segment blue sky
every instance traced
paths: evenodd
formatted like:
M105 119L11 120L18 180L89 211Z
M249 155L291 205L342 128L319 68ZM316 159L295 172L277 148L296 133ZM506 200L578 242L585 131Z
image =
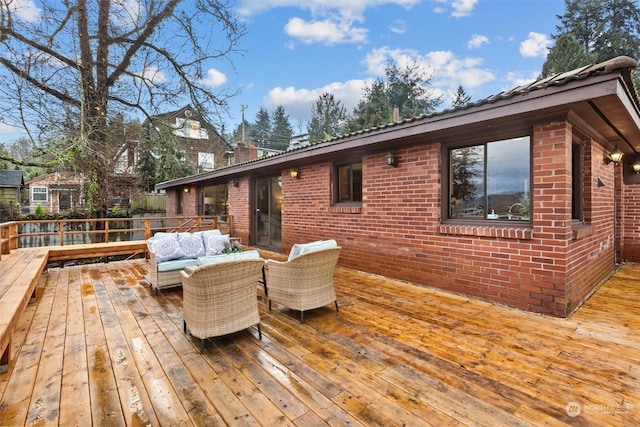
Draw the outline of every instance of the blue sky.
M564 13L564 0L236 0L236 12L246 26L247 34L239 44L244 53L231 56L231 63L223 61L211 65L209 83L213 90L227 89L241 93L230 102L230 117L222 118L230 132L240 123L242 105L246 106L245 118L253 123L257 110L262 107L272 113L278 105L283 105L296 134L305 132L312 105L323 92L330 92L351 111L361 97L363 87L375 79L384 77L384 71L389 59L400 65L415 64L423 68L432 78L433 95L442 95L441 109L450 107L452 94L460 84L475 101L535 79L539 74L558 22L556 15ZM21 134L0 126L0 142L15 140ZM32 0L19 0L25 5Z
M304 131L313 103L324 92L331 92L350 110L361 99L363 85L375 78L384 77L384 69L390 59L401 65L411 63L419 64L431 75L434 94L443 96L442 109L449 108L452 94L460 84L475 101L535 79L539 74L558 22L556 15L564 13L564 0L240 0L238 12L245 21L248 34L242 45L248 52L235 60L236 73L222 70L228 78L227 83L242 88L242 95L233 101L231 125L232 130L240 121L241 104L247 106L245 117L253 123L258 108L263 107L272 112L280 103L284 106L295 132Z

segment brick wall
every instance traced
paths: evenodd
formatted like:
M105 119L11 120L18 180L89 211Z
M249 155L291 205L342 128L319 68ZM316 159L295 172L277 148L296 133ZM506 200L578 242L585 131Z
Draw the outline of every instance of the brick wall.
M624 203L619 210L622 212L622 217L624 220L622 227L623 232L622 241L622 248L621 260L625 260L631 262L640 262L640 184L634 183L622 185L622 190Z
M464 294L527 310L558 316L567 316L592 292L611 271L613 262L612 214L613 168L605 166L602 160L603 148L596 144L587 144L585 168L585 197L593 225L576 234L572 227L571 202L571 125L562 121L536 126L533 131L533 228L477 226L453 226L441 224L441 153L439 144L433 142L395 151L400 164L395 168L385 166L383 153L363 157L363 202L361 208L332 208L331 163L301 168L300 179L295 180L283 174L282 229L283 251L287 252L294 243L334 237L344 249L339 263L343 266ZM609 185L595 189L595 177L602 177ZM599 161L591 162L591 156L599 156Z
M238 186L230 185L228 190L229 206L229 213L233 218L233 229L231 233L234 237L238 237L242 239L243 244L249 244L250 240L250 215L249 184L249 178L242 178L238 180Z

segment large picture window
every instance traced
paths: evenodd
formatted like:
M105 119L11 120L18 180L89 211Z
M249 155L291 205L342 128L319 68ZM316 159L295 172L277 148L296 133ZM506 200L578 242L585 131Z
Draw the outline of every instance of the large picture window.
M454 219L469 219L519 221L530 221L531 146L530 137L526 136L476 145L449 149L449 170L448 217Z
M358 163L353 163L346 165L340 165L337 169L337 194L336 203L362 202L362 162Z

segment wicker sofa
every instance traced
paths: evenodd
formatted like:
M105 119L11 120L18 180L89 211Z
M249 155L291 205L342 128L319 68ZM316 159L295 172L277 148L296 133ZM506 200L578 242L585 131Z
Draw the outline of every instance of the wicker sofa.
M232 333L257 325L259 338L262 338L256 291L256 283L261 277L265 259L229 259L225 261L194 267L189 267L180 273L182 278L183 288L183 294L184 332L201 339L200 352L204 352L205 339Z
M194 267L223 260L240 259L254 259L260 257L258 251L251 251L223 254L223 251L231 245L229 235L222 235L219 230L208 230L203 232L187 233L156 233L153 238L147 240L150 256L150 266L147 278L151 287L156 293L161 289L182 285L181 271L188 267Z
M338 312L338 305L333 282L334 272L341 250L334 240L329 241L315 242L305 245L294 245L287 261L267 260L266 264L269 310L272 306L272 301L300 311L300 322L304 322L304 311L321 307L333 302Z

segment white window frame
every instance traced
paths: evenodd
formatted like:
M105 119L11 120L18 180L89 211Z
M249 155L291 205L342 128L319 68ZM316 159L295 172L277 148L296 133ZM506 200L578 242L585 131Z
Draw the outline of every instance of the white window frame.
M46 187L32 187L31 190L31 200L34 202L48 202L48 188ZM37 194L40 195L44 194L44 199L36 199L35 195Z

